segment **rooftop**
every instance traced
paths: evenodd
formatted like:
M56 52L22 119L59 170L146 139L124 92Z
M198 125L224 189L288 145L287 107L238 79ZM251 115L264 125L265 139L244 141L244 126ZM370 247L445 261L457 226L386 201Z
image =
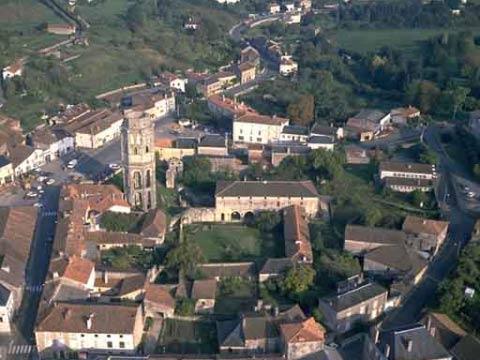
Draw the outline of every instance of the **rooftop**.
M246 114L238 117L234 119L235 122L248 123L264 124L265 125L279 126L283 125L288 124L289 120L290 119L279 117L274 115L274 116L261 115L252 113L248 113Z
M226 148L227 146L227 142L226 137L221 135L215 134L210 134L202 137L198 145L200 147L209 147L222 148Z
M319 195L314 185L311 181L218 181L217 183L215 195L217 197L279 197L296 197L317 198Z
M381 228L371 227L356 225L352 225L348 224L345 229L345 241L351 241L369 243L377 244L382 245L393 245L403 243L406 239L405 233L401 231Z
M307 127L296 125L288 125L283 128L282 133L287 134L298 135L302 135L307 136L309 133L309 131Z
M63 278L80 283L85 285L87 284L94 269L94 263L87 259L81 258L76 256L72 256L67 258L63 257L54 259L50 262L49 271L48 275L49 279L54 279L57 277Z
M192 287L191 296L192 299L215 299L217 285L216 280L211 279L207 280L195 280Z
M283 213L284 229L285 251L286 256L295 259L295 260L309 263L313 262L313 254L310 239L309 227L304 215L303 210L300 206L294 205L286 208Z
M428 164L414 163L404 162L384 161L380 163L379 168L380 172L384 171L397 172L416 173L434 175L435 173L435 165Z
M280 329L283 336L286 342L291 343L316 342L323 342L325 338L326 331L324 327L315 321L313 317L307 319L300 322L283 324L280 325Z
M407 234L422 234L424 233L433 235L438 236L443 233L448 229L449 223L448 221L431 220L409 215L405 219L402 228Z
M374 298L383 294L387 294L387 290L378 284L369 282L369 283L364 284L343 293L323 298L321 300L328 304L335 312L340 312L362 303L366 301Z
M165 233L167 225L167 219L165 214L162 210L158 209L151 209L146 215L141 227L140 232L141 235L146 237L155 238L162 237Z

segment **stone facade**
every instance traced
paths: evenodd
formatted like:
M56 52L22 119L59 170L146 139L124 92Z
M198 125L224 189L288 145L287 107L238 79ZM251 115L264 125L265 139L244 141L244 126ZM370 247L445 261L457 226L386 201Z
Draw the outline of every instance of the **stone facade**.
M125 113L125 118L122 130L122 157L124 168L123 174L124 178L125 193L130 204L134 207L146 211L156 207L155 165L154 136L154 123L152 117L136 111L129 111Z

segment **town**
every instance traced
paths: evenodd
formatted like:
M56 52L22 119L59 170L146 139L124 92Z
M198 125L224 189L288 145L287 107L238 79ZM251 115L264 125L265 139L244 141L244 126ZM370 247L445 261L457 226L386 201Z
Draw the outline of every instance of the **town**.
M363 2L229 0L129 1L22 0L22 4L9 0L0 5L0 64L2 68L0 104L0 359L191 359L474 360L480 347L480 106L477 58L480 44L479 32L438 33L438 37L421 39L424 53L442 60L423 59L422 65L407 62L389 47L362 52L341 44L340 33L365 21L360 10L370 6L370 22L375 25L375 15L386 11L381 1ZM457 4L407 3L404 13L418 7L432 23L441 13L445 28L469 26L480 13L480 6L461 1ZM149 68L143 61L154 53L151 27L161 32L173 31L175 42L161 65ZM3 44L4 25L16 17L23 24L27 6L36 7L36 17L46 20L24 34L13 25ZM132 36L126 39L107 33L120 20ZM206 57L190 59L183 48L188 40L196 52L207 51ZM124 64L109 63L101 51L118 51L124 46L124 60L119 52L112 56ZM138 56L140 77L128 76ZM79 63L90 64L90 71L80 70ZM453 67L467 62L457 73ZM95 49L98 60L89 59Z

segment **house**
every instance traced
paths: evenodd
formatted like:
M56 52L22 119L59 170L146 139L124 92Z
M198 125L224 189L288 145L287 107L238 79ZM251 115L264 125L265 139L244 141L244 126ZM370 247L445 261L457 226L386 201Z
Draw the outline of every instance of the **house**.
M240 80L240 83L243 84L251 82L255 80L256 76L256 66L254 63L248 62L244 62L235 66L235 72L237 76Z
M75 138L64 130L62 129L44 127L34 131L30 137L29 145L34 147L43 151L43 161L46 163L53 161L74 150L75 146Z
M284 14L283 18L283 22L289 25L296 24L301 24L302 14L301 12L291 12L293 13L288 13Z
M69 257L60 257L51 260L47 276L47 281L60 281L64 283L93 290L95 281L95 264L91 261L87 259L74 256Z
M415 190L426 191L430 191L433 187L433 183L437 176L436 172L436 168L434 164L426 164L402 162L386 161L380 162L379 171L379 177L384 183L386 187L398 192L411 192Z
M381 132L385 130L390 122L391 118L390 113L385 113L379 110L371 109L363 109L354 116L348 119L346 125L346 129L350 136L354 137L363 142L372 140Z
M166 318L172 317L174 315L175 305L175 300L170 293L169 289L164 286L155 284L148 284L145 288L145 292L143 300L143 304L145 311L145 316L155 318L159 317Z
M347 164L353 164L357 165L368 164L370 163L370 158L368 154L366 149L356 145L347 145L346 147L345 145L346 160Z
M76 26L71 24L48 24L47 27L47 32L52 34L61 35L74 35L76 32Z
M379 336L379 342L377 346L388 360L415 360L419 359L426 360L452 360L453 358L445 348L433 337L429 333L425 326L418 324L408 325L381 332Z
M313 264L313 256L312 247L310 241L310 233L308 223L306 220L303 208L298 205L293 205L283 209L283 229L285 245L285 254L287 258L291 258L295 262L300 263Z
M260 65L261 56L260 55L257 49L249 45L248 45L241 50L240 55L240 63L250 63L257 67Z
M0 186L3 185L12 183L14 180L14 170L12 164L8 158L2 155L0 155Z
M92 259L98 259L100 256L100 252L114 248L121 248L129 246L137 246L141 248L153 248L157 245L155 240L147 239L138 234L121 232L107 231L87 231L83 234L86 251L86 256Z
M387 360L385 356L381 353L372 339L368 334L364 333L359 333L340 342L339 347L337 347L338 351L339 357L332 356L331 358L328 357L324 360L348 360L352 359L361 360Z
M36 149L30 146L19 144L15 144L8 147L9 158L11 162L14 172L15 177L19 177L33 170L38 168L44 164L43 152L39 149Z
M206 280L194 280L191 291L191 297L195 302L195 313L212 313L215 305L216 292L217 284L216 280L212 279Z
M216 186L215 197L215 210L217 218L221 221L231 221L240 220L245 217L250 217L260 211L267 210L271 211L274 210L279 211L291 205L297 205L304 209L306 216L310 218L314 217L321 211L327 211L328 207L328 203L323 198L321 199L314 185L311 181L219 181Z
M343 138L344 136L344 132L342 127L326 126L319 123L315 123L310 130L310 135L313 136L320 136L329 137L333 139L334 140L338 140Z
M345 233L344 250L354 254L362 254L374 249L385 246L391 246L404 243L406 242L406 234L402 231L387 229L354 225L348 224L345 229Z
M80 303L59 303L55 306L51 307L44 317L39 320L35 330L35 337L38 351L42 357L70 357L71 352L86 351L92 351L110 353L135 353L137 348L141 341L143 333L143 317L141 313L141 307L137 305L133 306L116 304Z
M66 124L72 122L91 111L90 107L84 103L80 103L75 105L69 105L61 112L57 115L49 119L50 126L51 125Z
M101 147L107 143L119 137L122 124L123 124L123 114L117 111L113 112L108 109L101 109L97 110L91 111L60 127L69 134L75 137L75 147L96 149Z
M391 118L391 122L396 125L406 125L410 119L411 120L420 117L421 113L420 110L414 107L410 106L406 107L404 107L392 109L390 113Z
M216 325L217 331L217 337L220 353L232 353L250 355L257 353L277 353L282 351L281 334L280 325L288 323L300 323L305 320L305 315L298 305L296 305L280 313L272 315L248 314L241 314L239 318L230 320L217 321Z
M121 101L121 105L125 111L132 110L134 111L139 110L143 111L145 114L155 119L174 114L176 110L176 95L174 90L167 90L157 87L137 92L124 96Z
M325 341L325 335L326 331L323 326L316 322L313 317L307 319L299 322L281 324L280 329L283 348L283 352L287 359L293 359L291 360L300 359L318 353L323 350Z
M198 92L202 94L203 96L207 98L213 95L220 93L223 89L224 83L215 76L210 76L197 83L196 87Z
M297 0L296 3L296 7L300 9L300 10L304 12L308 12L311 10L312 6L312 0Z
M299 144L287 144L285 145L272 145L270 151L271 159L270 161L271 165L275 167L280 165L283 160L288 157L294 157L301 156L305 157L312 151L308 146Z
M234 262L232 263L213 263L201 264L197 266L198 271L207 279L215 279L216 281L220 281L226 278L241 278L245 279L250 280L254 279L256 272L255 262Z
M260 283L264 282L270 279L274 279L279 277L285 274L288 270L294 266L295 262L292 258L286 258L268 258L263 265L260 270L258 275Z
M279 140L284 127L289 124L289 119L275 116L270 116L248 113L244 115L235 117L233 121L233 141L237 143L247 143L268 144Z
M429 333L433 337L447 350L451 352L455 345L457 345L461 339L463 339L468 333L464 330L449 317L446 314L433 312L428 312L421 321L421 322L426 328Z
M196 153L197 139L193 138L179 137L172 142L170 139L166 140L162 139L155 139L155 150L157 153L160 160L168 161L171 159L177 159L181 160L185 157L194 156Z
M146 214L141 226L140 231L140 235L147 239L155 241L156 244L162 244L164 241L166 232L167 224L167 219L165 214L162 210L157 208L151 210Z
M15 309L14 296L12 292L8 288L4 286L0 282L0 333L11 333L11 324L13 316Z
M22 76L23 74L23 70L24 64L23 60L18 60L2 69L2 76L3 80L7 80L13 78L17 76Z
M25 274L30 255L30 248L34 237L38 215L37 208L30 206L20 206L18 207L0 207L0 224L2 224L0 231L0 253L1 257L0 272L0 284L11 292L13 297L13 306L16 311L21 303L26 282Z
M407 235L407 244L417 250L427 252L434 256L442 245L446 238L449 226L449 222L445 221L431 220L409 215L405 218L402 229Z
M330 137L324 136L310 136L307 141L307 146L311 149L313 150L322 149L330 151L333 151L334 149L335 144L335 140Z
M285 12L291 12L295 11L295 4L292 2L293 3L287 2L283 4L283 9L284 7Z
M153 79L153 82L154 86L164 85L165 86L179 91L183 93L185 92L186 85L187 83L187 79L179 77L179 76L173 73L169 72L163 72Z
M282 130L282 132L280 136L280 141L291 142L306 143L309 136L309 131L307 127L296 125L286 125Z
M279 4L275 2L271 2L268 6L269 12L271 14L276 14L280 12L281 10L281 8Z
M348 331L358 322L368 322L374 320L383 313L387 302L388 290L379 285L371 282L367 282L347 291L319 299L319 309L324 316L325 324L331 329L336 332L342 333Z
M223 95L213 95L208 98L207 103L209 109L216 118L224 118L232 120L236 117L239 117L247 113L251 113L256 114L256 111L247 105L242 102L240 103L233 99L228 98Z
M288 55L281 55L279 62L279 73L284 76L290 76L296 74L298 71L298 63L292 59L292 56Z
M187 21L184 22L184 29L188 30L195 31L198 29L199 25L199 23L195 21L192 17L189 17Z
M225 157L223 156L228 156L228 138L225 136L214 134L210 134L202 137L199 142L197 148L197 154L199 155Z

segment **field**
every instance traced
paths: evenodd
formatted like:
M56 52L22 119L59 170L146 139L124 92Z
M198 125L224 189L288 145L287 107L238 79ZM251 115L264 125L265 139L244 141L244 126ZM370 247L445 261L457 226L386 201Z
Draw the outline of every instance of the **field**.
M238 261L255 260L259 258L283 256L283 239L276 238L272 235L263 234L257 229L241 225L192 225L185 228L190 239L199 245L207 262L230 261Z
M217 347L215 323L211 322L178 320L176 319L166 319L160 335L157 347L157 353L215 353Z
M456 32L461 31L461 29L453 29L449 30L443 29L386 29L346 30L342 29L332 34L332 37L336 42L338 46L344 49L364 54L377 50L385 46L388 46L403 50L406 54L415 55L419 50L419 46L421 42L435 36L447 32L445 31ZM468 30L475 32L479 32L480 28L469 28Z
M42 48L60 41L66 37L49 34L41 29L42 25L48 23L55 23L64 22L55 13L38 1L34 0L3 0L0 4L0 62L9 63L20 57L24 56Z

